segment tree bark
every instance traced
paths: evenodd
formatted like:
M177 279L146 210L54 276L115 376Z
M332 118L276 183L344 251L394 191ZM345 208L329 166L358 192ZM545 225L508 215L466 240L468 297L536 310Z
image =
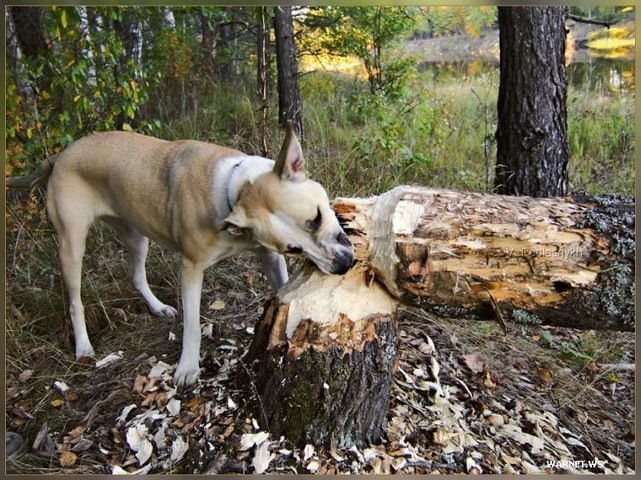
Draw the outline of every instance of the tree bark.
M293 121L298 135L302 143L304 136L302 121L302 104L299 86L296 48L293 25L292 8L285 6L276 6L275 11L274 25L275 31L277 63L279 107L279 124L284 127L289 119Z
M634 330L635 263L634 200L617 197L587 197L538 199L530 197L509 197L477 193L465 193L415 187L400 187L378 197L367 199L336 199L334 207L356 247L357 257L395 298L444 316L499 320L525 324L541 324L588 329Z
M499 7L500 55L500 80L498 102L497 155L495 191L501 194L541 197L562 196L567 193L567 171L568 159L567 136L566 73L564 60L566 39L565 23L567 15L567 7Z
M254 376L253 382L260 398L259 416L262 426L275 435L284 435L289 441L302 447L308 443L330 447L363 446L378 442L383 435L397 350L396 301L376 282L368 282L363 268L355 267L345 277L322 275L312 266L297 273L268 305L258 326L248 357Z

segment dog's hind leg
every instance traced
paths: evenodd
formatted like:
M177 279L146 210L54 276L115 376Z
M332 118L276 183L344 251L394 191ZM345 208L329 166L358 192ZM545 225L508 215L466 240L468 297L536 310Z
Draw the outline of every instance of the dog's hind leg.
M62 276L69 296L69 308L74 334L76 358L94 355L94 350L90 342L87 331L81 294L82 259L84 255L86 238L93 219L89 211L78 207L79 202L70 200L69 196L62 195L59 199L51 187L48 196L48 205L49 217L57 231L59 242L59 257Z
M158 299L151 290L148 284L146 273L145 264L149 246L149 240L129 224L118 218L110 217L104 219L118 234L122 240L126 248L129 271L130 278L135 288L142 296L148 305L153 314L159 316L172 319L177 315L177 310L170 306L165 304Z

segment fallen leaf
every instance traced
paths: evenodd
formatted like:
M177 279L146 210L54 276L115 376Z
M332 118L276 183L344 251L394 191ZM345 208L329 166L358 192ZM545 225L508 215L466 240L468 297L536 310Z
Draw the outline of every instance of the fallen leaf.
M546 384L554 383L553 382L553 380L552 375L549 369L545 367L539 367L535 372L536 377L541 381Z
M58 408L64 405L65 401L62 399L56 399L52 401L51 400L51 404L54 408Z
M140 394L144 391L145 386L148 381L147 377L143 375L138 375L135 379L133 388L133 392Z
M210 311L211 310L221 310L225 308L226 306L225 302L222 300L219 299L215 301L209 306Z
M177 436L177 438L172 442L171 449L172 449L170 459L174 463L180 461L188 450L189 446L188 442L184 441L181 436Z
M466 366L475 374L481 373L484 371L485 367L483 359L480 354L476 353L472 354L464 355L462 357Z
M269 466L269 463L275 458L275 454L269 452L270 441L264 441L257 447L254 456L252 460L252 465L256 474L261 474L265 472Z
M77 456L77 455L72 452L64 450L60 455L59 460L61 466L64 467L69 467L73 466L76 462L78 457Z
M98 361L96 361L95 366L97 368L101 368L109 364L119 360L123 359L123 352L121 351L116 352L118 353L112 353L102 359Z
M140 465L144 465L152 455L153 449L151 442L146 437L148 429L146 425L142 424L137 424L137 425L130 427L127 431L126 437L129 447L134 451Z
M239 451L244 451L248 450L255 445L261 444L269 438L269 433L265 432L259 432L255 434L242 434L240 441Z

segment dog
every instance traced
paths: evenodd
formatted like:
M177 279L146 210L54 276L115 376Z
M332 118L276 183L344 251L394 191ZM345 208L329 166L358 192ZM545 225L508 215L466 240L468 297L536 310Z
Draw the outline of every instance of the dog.
M181 356L173 376L176 386L194 385L200 374L200 305L204 270L220 260L241 250L250 249L257 253L272 289L275 293L289 278L283 254L302 254L326 274L345 274L353 263L354 249L331 208L325 188L307 177L301 146L289 121L282 147L276 161L212 144L192 140L167 141L129 132L100 132L78 140L61 152L46 159L31 176L7 178L7 187L23 188L47 184L47 212L59 238L59 259L63 278L69 297L69 308L74 333L76 358L95 356L88 336L81 296L81 271L87 233L97 218L114 228L126 247L130 277L135 288L143 297L153 314L169 318L177 316L176 309L163 303L152 292L146 279L145 262L150 239L181 254L181 293L184 327Z

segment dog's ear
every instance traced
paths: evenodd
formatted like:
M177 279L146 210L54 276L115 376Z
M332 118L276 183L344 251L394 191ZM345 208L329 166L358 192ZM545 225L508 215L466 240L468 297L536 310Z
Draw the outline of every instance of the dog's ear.
M301 146L295 134L293 121L289 120L287 123L286 135L284 141L274 168L274 172L282 179L297 182L306 180L305 165Z
M232 235L239 236L244 234L243 229L246 229L248 226L246 214L245 210L242 206L238 205L232 210L229 216L225 219L223 223L224 229L228 231Z

